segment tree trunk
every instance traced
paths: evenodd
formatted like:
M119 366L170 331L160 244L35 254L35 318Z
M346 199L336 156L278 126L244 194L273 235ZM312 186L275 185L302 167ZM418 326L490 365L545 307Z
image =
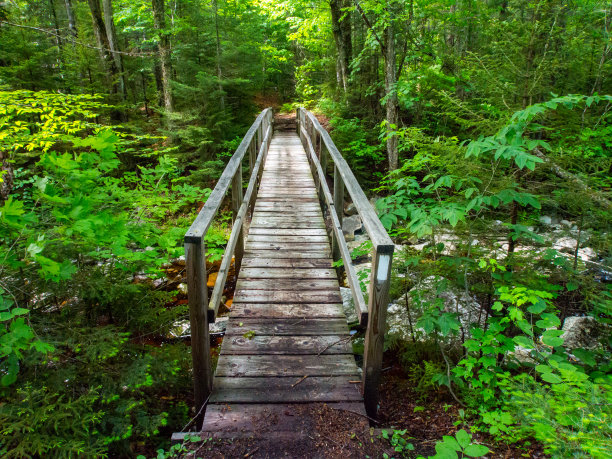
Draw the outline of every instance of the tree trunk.
M78 36L78 32L76 27L76 23L73 9L72 4L72 0L65 0L67 19L68 17L68 22L69 30L73 37L75 38Z
M13 170L9 162L8 153L4 153L1 149L0 152L0 203L4 202L8 197L12 190L13 184Z
M225 100L222 82L221 59L221 49L219 29L218 14L218 4L217 0L213 0L213 5L215 21L216 43L216 66L218 82L218 87L220 94L220 107L221 111L225 111Z
M396 72L395 38L392 23L387 25L384 34L385 50L384 48L385 71L386 112L387 146L387 153L390 171L394 170L398 168L398 139L395 132L397 128L398 120L398 100L396 88L397 81Z
M105 24L103 18L99 0L88 0L89 7L92 17L93 29L99 51L100 58L104 69L108 85L110 89L111 103L118 102L117 97L119 93L118 88L119 72L112 54ZM121 121L121 113L117 110L111 111L111 118L115 121Z
M112 53L115 64L120 74L119 77L119 89L124 101L127 100L127 87L125 79L123 60L122 55L119 51L118 46L118 41L114 21L112 5L112 0L103 0L102 3L103 8L105 25L109 43L109 46Z
M172 73L171 60L171 54L168 35L166 30L165 15L165 7L164 0L152 0L152 6L154 18L154 27L158 34L158 47L163 103L165 109L167 113L173 112L173 101L170 83Z
M330 0L330 6L332 22L332 30L338 53L337 66L337 72L343 91L346 92L348 88L348 81L350 74L350 69L349 69L352 51L351 23L349 17L342 18L343 14L342 9L345 5L343 0Z

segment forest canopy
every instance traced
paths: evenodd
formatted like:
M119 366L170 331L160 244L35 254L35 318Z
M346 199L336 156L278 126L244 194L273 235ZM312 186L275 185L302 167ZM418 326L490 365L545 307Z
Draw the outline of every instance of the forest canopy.
M396 245L384 354L408 389L379 408L397 457L478 457L490 451L554 457L608 457L612 448L611 376L612 262L612 2L602 0L9 0L0 2L0 455L8 457L133 457L170 449L170 433L181 431L194 418L183 237L257 113L270 106L288 118L301 106L317 114L350 166ZM216 269L232 228L231 208L225 205L205 238L211 270ZM446 437L422 438L409 429L421 407L431 414L435 409L453 417ZM346 235L365 290L371 264L367 238L360 230ZM355 326L354 353L363 354L363 333Z

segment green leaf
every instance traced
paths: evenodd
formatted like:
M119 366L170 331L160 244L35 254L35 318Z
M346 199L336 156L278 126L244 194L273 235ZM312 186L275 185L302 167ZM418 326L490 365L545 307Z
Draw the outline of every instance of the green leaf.
M458 459L457 451L450 446L444 442L438 442L435 446L436 454L437 452L436 459Z
M480 457L488 453L489 452L489 448L483 445L473 444L471 444L464 449L464 454L471 457Z
M541 375L541 379L545 381L553 384L557 384L562 382L562 379L557 375L553 373L544 373Z
M469 445L471 441L471 436L464 430L462 429L457 432L455 436L461 448L465 448Z

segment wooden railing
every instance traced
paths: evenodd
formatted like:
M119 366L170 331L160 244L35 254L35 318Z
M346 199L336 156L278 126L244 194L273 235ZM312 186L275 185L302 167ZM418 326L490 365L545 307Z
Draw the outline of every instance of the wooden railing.
M212 379L209 336L209 324L215 321L233 256L236 276L239 272L244 250L244 221L248 211L252 210L273 131L273 110L269 108L262 111L250 128L232 157L208 199L184 237L190 318L195 403L199 421L203 418L203 407L212 389ZM206 255L205 236L231 185L233 226L209 302L207 286ZM242 162L248 151L249 157L250 180L243 196Z
M366 327L362 383L366 411L371 416L375 416L377 411L379 382L381 373L391 268L394 245L345 160L334 144L330 136L312 113L300 107L297 111L297 129L311 166L323 210L331 218L332 228L332 254L335 260L342 259L358 317L362 326ZM347 244L342 231L342 222L344 206L344 193L345 187L362 220L372 245L372 262L367 307L355 271ZM327 184L326 174L328 166L333 166L333 196Z

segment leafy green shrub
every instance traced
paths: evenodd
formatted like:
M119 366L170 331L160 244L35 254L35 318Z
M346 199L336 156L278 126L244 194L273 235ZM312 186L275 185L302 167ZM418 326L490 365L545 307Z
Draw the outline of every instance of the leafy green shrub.
M156 443L167 425L184 425L189 411L184 402L177 401L190 388L188 348L182 343L168 342L167 333L175 322L187 316L186 306L166 307L173 294L144 283L134 284L134 275L145 273L152 278L164 274L162 264L183 253L182 238L196 210L195 203L204 200L210 191L180 182L176 159L165 156L140 164L136 172L126 171L122 162L124 143L116 132L89 123L71 122L71 118L92 117L70 97L60 98L66 105L66 118L53 119L53 107L36 108L37 97L16 93L14 104L26 103L33 110L40 110L49 122L28 141L28 128L17 133L18 153L30 147L38 162L16 176L15 193L0 205L0 373L2 377L0 413L0 449L5 457L53 456L94 457L129 454L136 442L147 438ZM0 134L12 133L20 120L10 117L0 128ZM223 245L226 240L213 232L210 246Z
M612 386L604 383L598 384L593 382L577 367L568 363L551 360L549 365L542 365L538 370L542 378L554 382L549 385L538 382L532 375L522 374L516 377L508 387L509 396L504 407L520 425L521 434L525 437L532 436L543 444L545 452L555 457L579 457L583 455L596 458L604 458L612 449Z

